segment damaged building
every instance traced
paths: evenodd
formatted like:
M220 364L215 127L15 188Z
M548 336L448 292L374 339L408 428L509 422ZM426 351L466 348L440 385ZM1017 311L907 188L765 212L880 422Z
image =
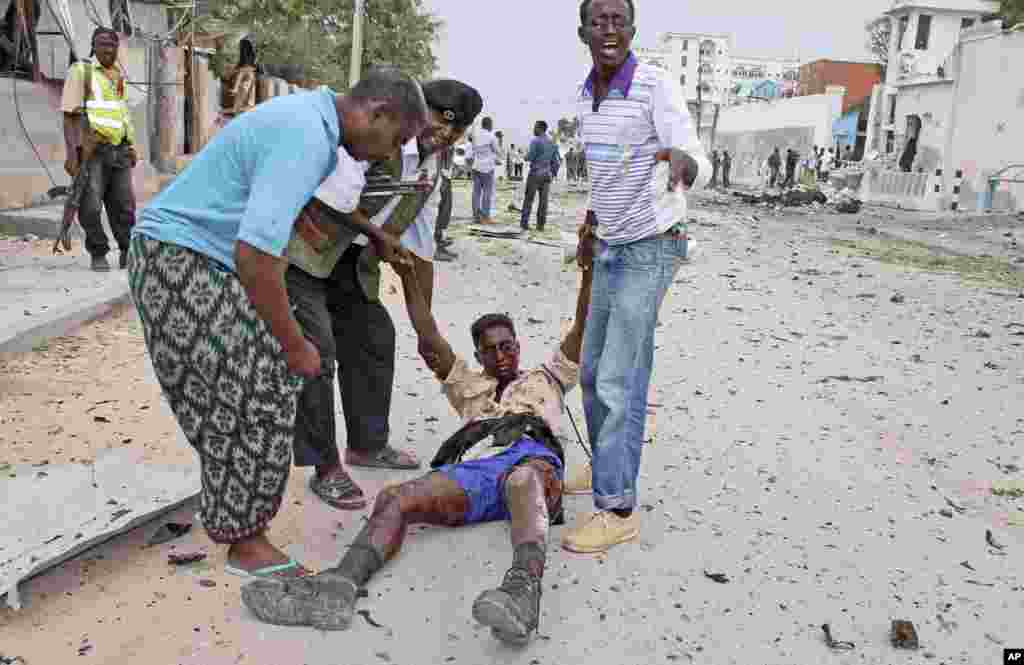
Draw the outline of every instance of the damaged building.
M136 129L140 161L134 172L135 191L142 201L166 183L216 132L221 114L222 82L211 67L211 58L218 50L238 53L243 34L207 34L196 31L194 19L202 15L204 4L195 2L170 5L156 0L0 0L4 18L0 25L0 133L4 145L0 155L0 209L21 208L48 202L71 182L63 167L65 161L60 96L69 67L77 59L89 58L91 35L97 26L112 27L121 34L119 62L126 76L129 104ZM316 84L293 77L294 70L301 74L301 67L279 72L266 70L257 79L257 102ZM294 80L286 81L279 77L285 74Z

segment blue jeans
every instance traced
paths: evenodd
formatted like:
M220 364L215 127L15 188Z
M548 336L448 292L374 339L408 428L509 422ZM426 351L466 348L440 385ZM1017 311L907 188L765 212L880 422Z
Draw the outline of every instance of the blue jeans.
M484 217L489 217L491 212L493 187L494 182L494 172L485 173L473 170L472 175L473 180L472 203L474 221L478 221Z
M593 489L595 505L600 510L633 509L637 501L636 487L643 443L648 391L653 362L655 329L664 297L686 255L688 242L682 234L661 234L623 245L609 245L600 240L595 241L591 303L585 329L582 357L581 382L584 409L593 455Z

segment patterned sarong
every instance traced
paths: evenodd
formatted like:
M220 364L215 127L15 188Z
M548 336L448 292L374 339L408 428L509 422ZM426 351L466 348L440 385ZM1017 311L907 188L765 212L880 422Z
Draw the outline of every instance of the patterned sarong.
M132 240L129 261L131 291L141 319L147 347L157 378L184 434L199 456L202 473L201 514L204 527L215 542L234 543L260 533L279 510L289 473L297 396L303 379L289 372L279 343L253 307L238 277L220 264L190 249L136 235Z

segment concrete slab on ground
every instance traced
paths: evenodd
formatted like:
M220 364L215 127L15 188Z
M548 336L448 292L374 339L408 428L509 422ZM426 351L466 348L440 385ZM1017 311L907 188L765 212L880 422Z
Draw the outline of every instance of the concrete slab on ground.
M127 272L116 269L117 252L109 255L115 269L103 274L90 271L87 257L66 255L49 257L17 256L0 256L0 352L21 352L29 350L51 338L68 334L83 323L103 316L116 306L130 302Z
M126 448L109 450L90 463L34 466L24 465L0 467L0 503L3 507L0 520L5 525L0 538L0 596L6 594L6 605L20 609L18 585L23 581L68 559L89 548L145 523L197 496L200 489L199 467L161 467L140 463L141 452Z
M61 227L63 216L63 201L58 203L21 209L0 210L0 234L13 235L26 235L31 234L44 238L57 239Z

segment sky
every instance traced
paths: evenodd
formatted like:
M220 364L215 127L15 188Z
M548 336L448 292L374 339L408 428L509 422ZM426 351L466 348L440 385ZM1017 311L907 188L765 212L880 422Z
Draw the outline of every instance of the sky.
M534 120L545 119L552 127L559 117L572 116L574 92L590 70L590 55L575 34L579 23L578 0L424 0L425 7L446 23L435 53L438 58L438 75L462 80L479 90L485 101L484 113L494 118L495 129L505 131L507 143L527 143ZM839 59L866 59L864 24L890 7L890 0L699 0L636 0L638 32L634 45L653 47L662 31L732 33L734 55L797 56L802 62L824 57Z

